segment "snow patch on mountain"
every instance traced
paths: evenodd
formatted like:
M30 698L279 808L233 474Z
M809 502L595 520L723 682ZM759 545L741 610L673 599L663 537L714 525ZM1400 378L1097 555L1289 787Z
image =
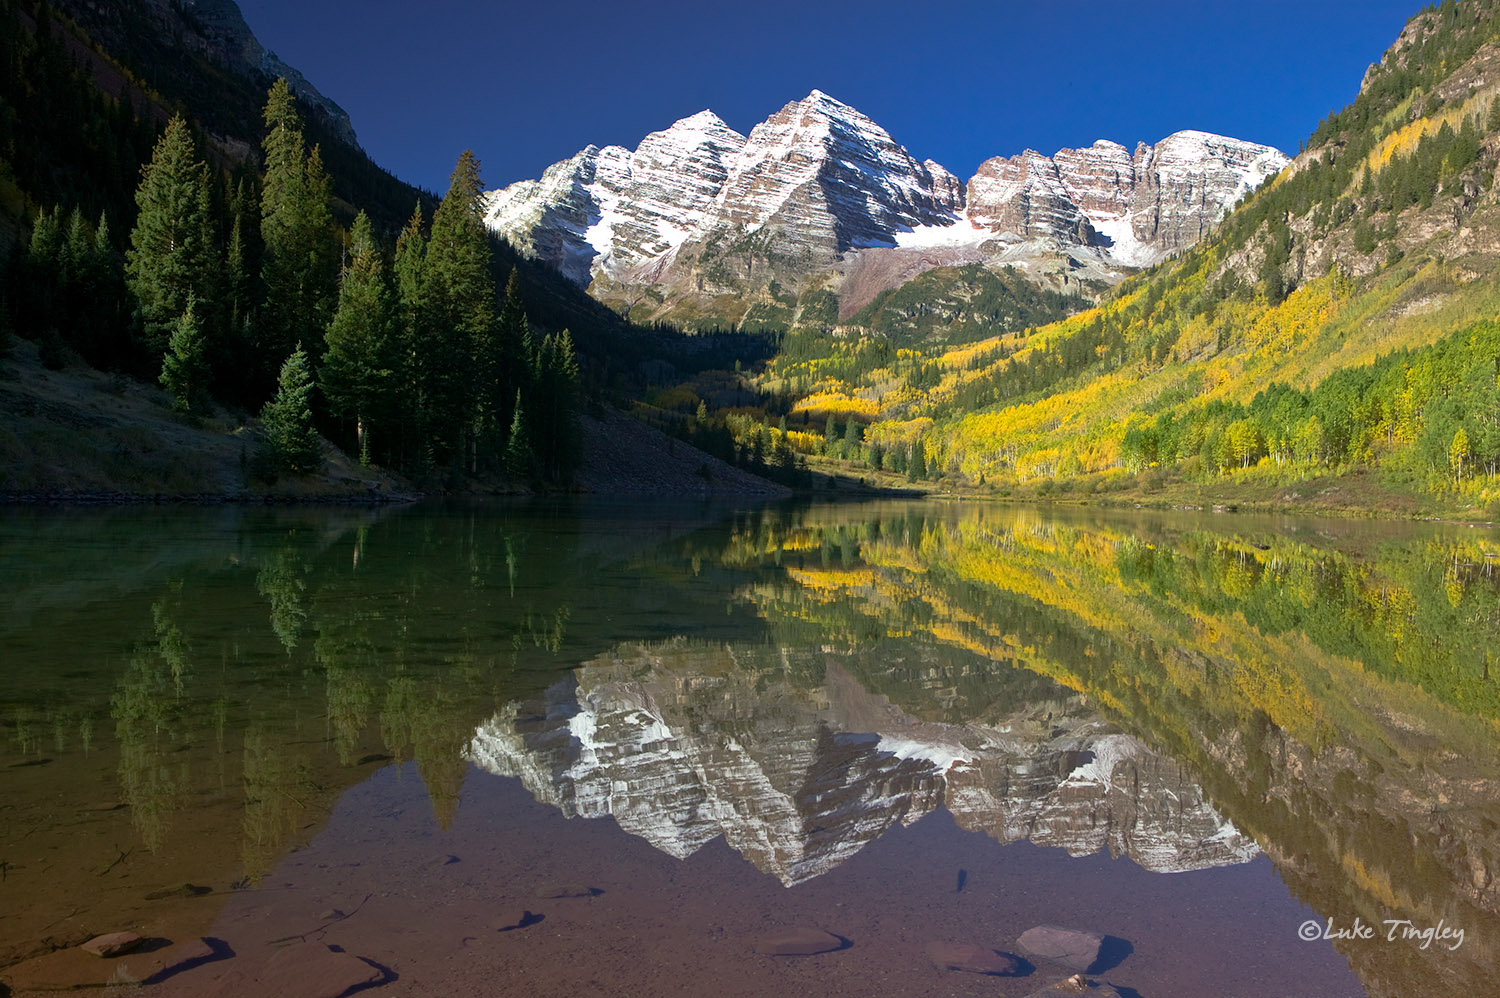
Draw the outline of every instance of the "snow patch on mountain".
M899 231L895 234L894 243L897 247L905 249L925 249L930 248L972 246L994 237L994 233L974 224L970 219L962 218L945 225L926 225Z

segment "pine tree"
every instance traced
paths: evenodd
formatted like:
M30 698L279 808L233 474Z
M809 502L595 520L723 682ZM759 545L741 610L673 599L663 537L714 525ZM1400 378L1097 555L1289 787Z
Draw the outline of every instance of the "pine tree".
M270 357L284 355L293 343L304 343L315 359L321 359L323 334L331 317L337 265L337 250L329 205L329 180L317 149L306 153L301 122L289 86L282 78L270 89L264 115L268 133L263 143L266 171L261 198L262 276L265 298L259 325L259 340Z
M505 295L497 318L495 370L495 391L499 399L508 399L518 390L530 390L531 359L534 355L533 339L520 288L518 268L513 268L507 280Z
M58 213L43 208L33 220L29 244L10 274L13 291L13 321L18 332L41 343L60 323L61 296L58 282L64 239Z
M419 357L434 449L440 460L466 464L471 472L477 470L480 444L491 436L498 423L497 388L501 381L496 345L493 283L488 236L482 220L482 189L478 161L470 150L461 155L450 178L450 187L436 211L425 259L424 292L432 324L426 346Z
M207 343L196 313L196 297L190 296L185 310L174 325L167 350L164 355L159 381L174 398L174 410L189 415L197 415L203 411L207 404L209 372L207 360Z
M515 399L505 453L505 462L507 470L513 475L520 477L530 477L534 462L529 431L527 426L521 394L517 392Z
M394 311L384 261L376 245L369 217L361 210L355 219L349 242L350 261L341 284L338 307L326 336L326 355L321 371L321 385L333 414L355 420L358 452L362 462L368 462L370 455L369 429L389 417L393 376L393 330Z
M310 364L306 353L299 343L280 368L277 395L263 408L261 416L267 434L269 458L276 469L299 473L313 470L321 465L316 431L313 424L312 401L314 386Z
M174 325L186 310L190 296L202 301L214 301L215 256L210 201L208 167L196 157L186 121L179 115L170 121L145 169L135 198L139 211L126 256L126 270L129 287L135 298L147 347L155 356L164 352Z
M94 352L85 352L85 359L95 366L103 368L123 368L132 361L128 334L130 307L124 274L118 261L106 212L102 212L95 230L88 268L89 275L84 293L86 305L94 314L96 322Z
M415 469L419 455L430 454L425 393L418 359L428 340L429 314L424 290L426 242L423 232L423 212L419 201L407 224L397 239L393 263L395 302L395 319L394 380L397 387L397 415L401 436L397 445L404 469Z
M533 393L532 448L546 477L554 481L567 481L581 457L581 436L576 413L576 397L578 369L570 332L565 329L561 333L546 337L539 352L538 372Z

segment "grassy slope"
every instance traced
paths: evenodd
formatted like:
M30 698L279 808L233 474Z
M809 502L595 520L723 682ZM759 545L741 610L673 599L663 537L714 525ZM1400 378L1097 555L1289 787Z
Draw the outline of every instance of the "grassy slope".
M270 482L257 480L250 472L254 455L265 439L256 423L222 410L194 425L171 411L165 392L125 377L78 367L52 372L41 365L34 344L19 340L0 364L0 496L135 498L164 497L260 498L298 500L399 498L407 489L398 478L375 469L363 468L330 445L325 445L322 473Z

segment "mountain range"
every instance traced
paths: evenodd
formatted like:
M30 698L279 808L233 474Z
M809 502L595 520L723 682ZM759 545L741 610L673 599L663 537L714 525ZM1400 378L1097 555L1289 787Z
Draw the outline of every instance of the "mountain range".
M1196 131L1182 131L1133 150L1107 140L1047 156L1032 151L986 160L966 183L934 160L919 161L868 116L816 89L741 135L708 109L645 137L636 149L591 146L547 169L539 180L519 182L487 194L486 223L520 250L550 264L596 296L639 318L679 318L699 313L731 321L744 317L725 297L748 299L760 292L831 290L839 295L839 316L846 319L884 291L934 266L961 263L1013 264L1035 282L1065 290L1110 284L1200 240L1234 204L1290 162L1271 147Z

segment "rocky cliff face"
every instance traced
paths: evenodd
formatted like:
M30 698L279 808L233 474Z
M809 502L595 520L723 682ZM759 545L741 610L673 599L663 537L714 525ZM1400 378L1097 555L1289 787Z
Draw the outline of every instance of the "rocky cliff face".
M326 115L338 134L347 144L357 147L358 143L350 118L344 109L324 95L298 71L262 45L250 29L237 5L231 0L182 0L179 6L202 26L210 51L226 63L239 69L259 71L271 80L284 77L299 99L318 108ZM169 8L179 5L160 3L160 7Z
M958 206L948 174L937 184L929 167L917 161L869 117L815 89L806 99L788 105L752 130L716 200L715 211L695 238L709 252L725 241L773 227L788 245L809 244L839 252L862 246L892 242L897 231L928 224L951 224Z
M1287 158L1272 148L1200 132L1184 130L1152 146L1138 144L1133 155L1117 143L1102 140L1085 149L1063 149L1050 158L1031 151L1009 158L996 158L983 163L968 187L968 216L973 223L1010 240L1049 239L1061 247L1095 247L1110 261L1129 266L1148 266L1172 251L1194 245L1244 196L1286 166Z
M1286 156L1268 147L1200 132L1181 132L1132 153L1108 140L1048 157L1032 151L986 161L966 184L934 161L919 162L881 127L860 112L815 89L741 136L707 110L647 137L635 151L589 148L548 170L540 181L524 181L488 194L488 225L520 248L547 261L606 298L653 285L661 298L738 294L776 281L788 287L834 286L863 254L955 252L970 261L1018 262L1033 256L1070 257L1092 275L1109 281L1199 240L1241 197L1286 165Z
M919 721L863 688L833 659L826 662L824 685L808 690L758 671L664 664L663 654L638 648L578 670L574 680L554 686L540 702L510 704L476 732L469 749L470 759L490 772L520 778L534 795L572 817L613 817L620 826L673 856L686 857L719 835L760 869L791 885L828 871L897 823L910 823L945 804L960 824L1007 842L1023 838L1081 855L1107 848L1158 872L1240 863L1259 854L1255 844L1218 815L1172 762L1104 724L1075 697L1018 706L1006 717L968 726Z
M132 5L103 3L92 0L55 0L54 5L86 28L94 39L116 54L131 48L127 38L144 30L157 40L193 52L252 80L260 90L278 78L285 78L300 101L320 111L341 141L358 148L357 137L347 112L317 89L301 73L262 45L250 28L234 0L142 0Z
M524 251L555 266L567 276L585 287L599 270L624 271L672 253L716 208L729 175L729 163L747 141L710 111L703 111L647 136L634 153L619 146L587 147L571 159L551 166L539 181L524 181L488 195L485 222Z

